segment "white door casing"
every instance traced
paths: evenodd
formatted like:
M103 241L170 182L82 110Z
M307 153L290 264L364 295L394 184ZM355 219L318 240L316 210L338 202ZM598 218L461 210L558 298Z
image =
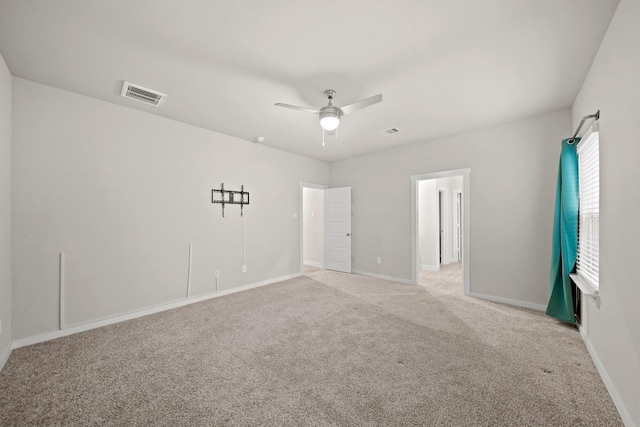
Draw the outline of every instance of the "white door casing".
M343 187L341 188L333 188L325 190L325 194L324 259L324 268L342 272L351 273L351 187Z
M447 241L447 235L446 231L447 227L447 211L446 207L447 199L446 195L448 190L442 188L438 190L438 209L439 215L438 219L439 229L439 264L449 264L449 257Z
M462 229L462 195L461 191L456 191L456 222L455 226L456 232L455 236L456 242L456 247L457 261L462 261L462 242L463 238Z

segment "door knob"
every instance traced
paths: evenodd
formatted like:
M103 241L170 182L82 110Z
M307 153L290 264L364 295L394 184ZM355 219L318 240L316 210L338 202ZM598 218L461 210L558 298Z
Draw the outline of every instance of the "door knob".
M351 233L346 233L346 236L351 236Z

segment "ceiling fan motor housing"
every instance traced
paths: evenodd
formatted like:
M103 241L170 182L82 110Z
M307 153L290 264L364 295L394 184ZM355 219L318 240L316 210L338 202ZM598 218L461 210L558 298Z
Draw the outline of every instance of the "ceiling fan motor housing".
M329 131L333 130L337 128L340 122L341 117L343 113L341 109L335 106L329 105L321 108L319 115L321 124L324 129Z

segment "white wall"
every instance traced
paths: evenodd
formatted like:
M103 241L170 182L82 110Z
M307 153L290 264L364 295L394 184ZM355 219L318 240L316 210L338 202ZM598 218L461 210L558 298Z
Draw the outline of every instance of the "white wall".
M188 268L188 244L193 243L191 296L215 290L214 270L220 270L219 289L223 290L300 272L300 223L291 216L300 209L299 181L327 184L330 165L154 115L20 79L13 78L13 242L14 292L13 296L14 340L58 329L58 253L66 253L67 327L185 298ZM225 188L239 190L242 183L250 194L250 205L245 207L247 274L240 273L243 260L243 223L238 206L226 206L226 219L221 216L221 205L211 203L211 190L224 182Z
M4 356L7 352L12 340L12 281L11 258L11 163L12 113L11 109L12 89L12 77L1 55L0 58L0 318L2 330L0 336L0 370L3 364Z
M324 195L323 190L319 189L305 187L303 190L303 250L304 262L313 265L320 266L322 261L323 237L324 206L323 201Z
M555 188L561 140L572 132L570 110L563 110L487 128L397 148L331 164L331 186L351 186L353 195L352 252L354 270L386 275L411 281L411 253L410 176L448 170L470 168L470 194L465 197L471 211L470 250L470 291L477 293L537 304L546 305L548 298L548 275ZM378 254L384 258L383 265L375 264Z
M452 237L453 227L453 217L454 211L452 208L453 197L452 190L452 186L453 182L451 177L446 178L441 178L436 180L437 191L443 193L443 225L443 238L441 251L442 255L442 264L448 264L452 261L453 253L453 241Z
M582 116L601 110L600 133L600 287L602 303L599 309L590 298L585 301L582 315L587 338L635 425L640 426L640 327L640 287L635 269L640 253L640 226L638 219L640 208L640 60L640 2L636 0L621 0L582 88L572 108L573 124L577 126Z
M419 246L421 261L421 268L431 270L439 270L439 248L438 235L439 231L438 210L438 202L437 179L418 181L419 224Z

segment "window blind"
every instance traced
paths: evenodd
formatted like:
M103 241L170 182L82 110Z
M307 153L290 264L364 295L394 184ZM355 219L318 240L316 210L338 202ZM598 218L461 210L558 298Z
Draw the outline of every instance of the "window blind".
M576 267L576 272L598 289L599 283L599 133L596 126L589 135L580 142L577 148L579 169L579 214L578 237L578 249Z

